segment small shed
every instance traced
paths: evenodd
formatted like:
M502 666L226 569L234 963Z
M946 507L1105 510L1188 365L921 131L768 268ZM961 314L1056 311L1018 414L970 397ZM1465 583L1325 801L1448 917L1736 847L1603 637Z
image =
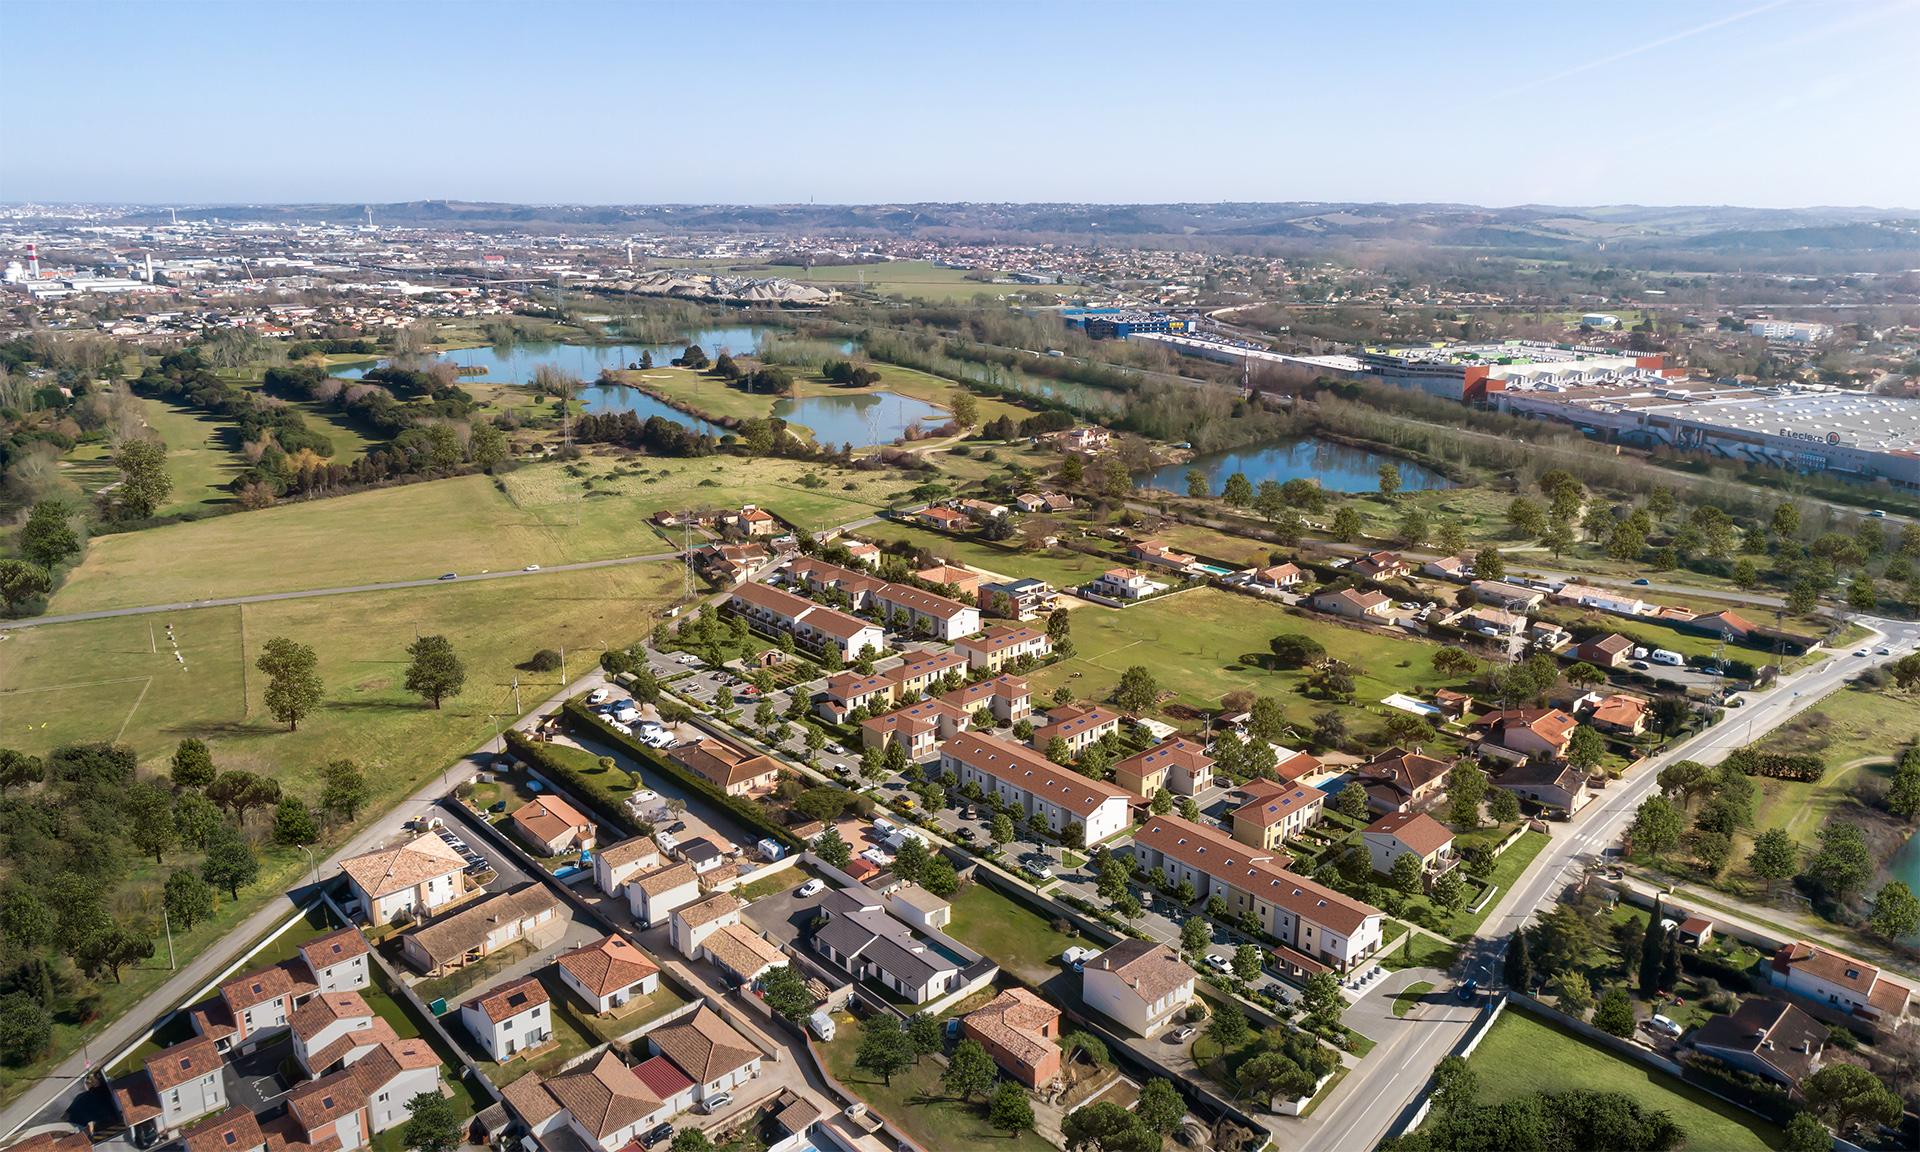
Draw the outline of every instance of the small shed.
M1713 922L1697 916L1689 916L1677 928L1680 943L1698 948L1704 946L1713 934Z

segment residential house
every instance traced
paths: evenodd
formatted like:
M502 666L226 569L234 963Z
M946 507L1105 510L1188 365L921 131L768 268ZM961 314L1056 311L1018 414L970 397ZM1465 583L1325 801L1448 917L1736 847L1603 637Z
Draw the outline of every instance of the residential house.
M954 596L974 597L978 604L978 595L981 584L981 577L969 569L944 565L936 566L915 572L916 577L931 584L952 586Z
M427 976L440 975L481 958L517 940L526 939L537 949L558 941L568 923L558 900L544 884L530 883L501 894L490 896L467 908L428 925L410 931L402 936L402 956Z
M145 1057L142 1068L110 1082L107 1086L120 1118L136 1139L156 1139L170 1134L202 1116L228 1108L221 1055L212 1037L201 1036L168 1046Z
M917 514L917 518L923 526L940 530L959 533L966 531L970 524L968 517L963 513L944 507L930 507Z
M923 932L943 930L951 921L951 904L920 887L899 888L887 895L888 909L894 917Z
M880 550L877 545L869 542L856 540L845 540L844 546L852 560L856 563L868 566L873 566L879 564Z
M857 672L846 672L829 677L825 691L815 710L824 718L836 723L844 722L848 714L856 708L872 709L891 705L896 682L883 673L864 677Z
M351 991L371 984L367 941L357 929L347 928L319 936L300 945L298 958L233 976L220 984L215 997L189 1008L189 1018L197 1035L211 1038L222 1053L235 1048L248 1053L287 1027L299 1008L319 992Z
M1436 876L1454 865L1456 858L1453 849L1454 836L1444 825L1423 813L1395 812L1381 817L1362 831L1362 843L1368 852L1374 872L1392 876L1395 864L1402 855L1412 855L1419 859L1423 877Z
M863 611L871 607L873 594L887 585L885 581L869 575L813 558L801 558L796 560L785 570L788 580L805 586L817 594L831 591L844 594L853 611Z
M1234 840L1217 829L1170 815L1150 817L1134 834L1134 854L1148 869L1163 868L1171 883L1194 882L1202 899L1218 895L1226 902L1231 918L1253 911L1263 930L1281 940L1288 950L1277 957L1293 971L1315 972L1330 967L1345 970L1378 951L1382 944L1383 914L1377 909L1286 870L1287 855L1270 849L1257 849Z
M1091 454L1101 452L1109 446L1112 434L1108 429L1097 426L1069 430L1063 439L1064 448L1070 452Z
M1634 641L1616 633L1582 642L1574 650L1573 655L1576 660L1585 662L1603 670L1623 667L1629 663Z
M546 793L523 805L514 812L511 818L513 829L541 855L552 856L577 849L590 849L595 845L594 826L587 818L557 796Z
M779 764L767 756L753 753L713 739L704 739L696 743L685 744L669 749L668 756L674 761L730 796L742 796L754 791L771 787L778 778Z
M1522 613L1512 612L1500 608L1483 607L1453 613L1444 618L1443 622L1448 625L1475 634L1496 637L1510 637L1522 633L1528 627L1528 617Z
M635 997L652 995L659 988L660 968L651 957L618 934L611 934L596 942L565 952L555 960L560 977L595 1013L603 1015L625 1005Z
M1166 944L1126 938L1082 965L1082 996L1087 1005L1139 1036L1150 1037L1190 1003L1195 989L1195 970Z
M1551 621L1535 621L1528 625L1526 636L1529 643L1536 646L1537 650L1556 652L1571 642L1572 637L1570 633Z
M969 712L936 697L862 722L862 747L883 749L893 740L902 740L909 759L916 762L933 753L937 743L966 728L972 718Z
M1832 1029L1786 1001L1749 997L1730 1015L1711 1015L1688 1041L1695 1050L1717 1058L1734 1067L1776 1083L1790 1092L1796 1092L1803 1080L1821 1068L1823 1047Z
M996 597L1004 596L1013 619L1028 619L1051 610L1057 602L1057 592L1048 582L1032 578L1022 578L1003 583L981 583L977 590L978 603L983 611L1000 611L995 607Z
M1528 755L1546 755L1557 759L1564 757L1579 723L1573 716L1557 708L1497 710L1486 714L1474 721L1472 727L1485 732L1485 742Z
M366 921L374 925L388 924L403 912L417 917L431 913L466 894L462 875L467 862L440 837L429 833L395 846L382 848L342 861L341 869Z
M614 897L623 896L627 880L637 873L658 868L660 864L660 855L658 847L651 837L636 836L603 848L593 856L593 868L596 885L603 894Z
M926 1003L962 986L962 965L917 937L909 927L887 913L877 897L864 888L830 890L821 897L816 910L829 919L813 936L814 948L829 961L858 980L871 978L914 1003Z
M1676 932L1682 945L1697 948L1705 946L1712 937L1714 925L1712 921L1698 916L1689 916L1678 925Z
M1156 582L1134 568L1116 568L1107 570L1098 578L1087 585L1088 590L1095 594L1118 600L1140 599L1167 589L1168 585Z
M711 1009L704 1005L683 1021L646 1033L646 1039L654 1054L666 1057L692 1081L694 1098L701 1101L744 1084L760 1071L762 1056L760 1050L733 1030Z
M566 1132L548 1129L547 1147L595 1148L609 1152L633 1145L641 1134L674 1114L664 1102L609 1049L585 1065L543 1080L539 1086L560 1106Z
M627 882L626 889L632 914L647 928L667 919L671 912L698 899L700 891L698 877L693 865L684 862L664 865L651 871L636 874Z
M1376 621L1391 615L1393 603L1389 597L1378 591L1357 591L1350 588L1334 592L1318 594L1309 600L1310 606L1316 610L1351 619Z
M631 1073L665 1104L663 1117L672 1117L688 1110L693 1106L696 1084L666 1056L654 1055L633 1066Z
M670 918L669 942L682 954L690 958L697 957L701 941L708 935L720 928L741 923L741 910L746 906L730 892L722 891L673 911Z
M958 783L976 782L984 791L997 793L1023 813L1041 812L1051 830L1058 834L1075 822L1083 827L1082 843L1091 845L1128 827L1130 793L1118 785L1097 781L1056 765L1031 750L1011 742L992 739L972 733L958 733L941 747L940 772L955 776Z
M1046 496L1036 493L1023 493L1015 497L1015 505L1021 512L1030 514L1047 511L1048 507Z
M1477 706L1474 698L1467 694L1447 689L1437 689L1434 695L1434 701L1443 719L1450 721L1462 721Z
M987 628L977 635L963 638L955 642L955 651L964 656L970 668L997 672L1027 656L1039 661L1052 653L1053 645L1045 630L996 625Z
M41 1131L9 1145L8 1152L92 1152L93 1143L87 1134L77 1131ZM209 1150L189 1146L187 1152L209 1152Z
M1010 509L1005 505L973 498L959 500L957 507L974 522L985 523L999 519L1007 515Z
M1286 749L1276 745L1270 745L1275 749L1277 760L1276 775L1281 783L1298 783L1327 773L1320 760L1310 754Z
M1484 580L1474 580L1468 585L1481 603L1490 604L1511 611L1526 613L1537 610L1546 598L1540 590L1504 581Z
M1638 697L1617 694L1606 697L1595 706L1587 721L1594 727L1603 732L1631 735L1638 735L1645 731L1649 707L1648 702Z
M1183 575L1193 570L1197 562L1196 557L1173 550L1158 539L1132 544L1128 550L1128 555L1143 567L1159 569Z
M745 505L741 511L740 518L740 528L750 538L770 537L776 535L780 530L779 521L771 514L752 505Z
M1410 567L1405 560L1396 554L1384 551L1378 551L1360 557L1353 562L1352 570L1371 579L1384 580L1407 576Z
M770 968L786 966L789 958L777 947L743 924L730 924L715 930L703 938L698 950L698 958L709 960L731 975L732 979L744 985L754 985Z
M1689 623L1691 629L1735 641L1744 640L1757 631L1756 626L1747 621L1736 612L1730 609L1696 616Z
M1295 587L1305 581L1307 575L1293 563L1284 563L1258 570L1253 577L1252 582L1255 586L1279 589L1287 589Z
M1453 761L1436 759L1394 747L1355 770L1355 783L1366 789L1370 807L1383 812L1423 811L1438 805L1445 799L1447 774L1453 768Z
M1071 495L1059 492L1050 492L1045 494L1048 512L1059 513L1069 511L1076 507L1076 501Z
M1036 750L1044 754L1055 737L1064 740L1071 755L1077 758L1087 746L1118 730L1119 714L1097 706L1084 708L1070 705L1050 709L1046 714L1046 724L1035 729L1030 745Z
M972 717L984 710L996 720L1010 724L1028 716L1032 713L1030 689L1025 679L1011 675L1000 675L991 679L963 686L938 698Z
M400 1039L390 1024L375 1013L357 991L317 994L293 1013L290 1023L294 1056L309 1076L323 1076L341 1066L353 1063L376 1046Z
M722 866L725 862L725 850L708 838L698 837L679 844L671 851L676 858L692 866L697 876L706 874Z
M1646 614L1649 606L1646 602L1623 592L1569 583L1555 593L1555 598L1562 603L1625 616L1637 616Z
M1878 967L1801 940L1780 947L1768 967L1768 979L1774 986L1859 1016L1883 1027L1898 1027L1904 1023L1913 994L1912 988L1888 978Z
M483 1050L496 1062L502 1062L515 1053L538 1047L552 1039L550 997L537 977L527 975L489 989L461 1004L460 1020Z
M907 662L882 674L894 685L889 700L896 701L904 698L910 693L932 693L950 673L957 679L966 667L966 659L956 652L911 652Z
M1468 580L1475 562L1474 557L1467 555L1461 555L1428 560L1422 566L1422 574L1429 577L1457 582L1464 582Z
M1193 796L1211 787L1213 782L1211 771L1213 760L1205 754L1203 744L1177 736L1114 764L1114 781L1140 799L1150 802L1163 787L1175 795Z
M1232 813L1232 835L1235 840L1255 848L1272 849L1283 844L1286 839L1318 824L1322 815L1325 792L1306 784L1281 784L1257 778L1247 781L1240 790L1246 802Z
M718 586L728 587L751 578L754 572L772 558L763 544L739 544L715 543L693 548L688 555L695 569Z
M1557 810L1569 816L1578 811L1594 798L1589 786L1588 773L1560 762L1530 761L1512 766L1491 781L1494 787L1513 792L1521 798L1532 800L1544 807Z
M1051 1083L1059 1076L1062 1053L1058 1045L1061 1012L1024 987L1013 987L999 993L991 1001L962 1018L962 1034L980 1043L1000 1068L1031 1089Z
M904 618L907 629L917 632L928 632L937 639L951 642L980 630L979 608L903 584L888 584L874 594L874 609L877 616L899 623Z
M884 636L879 626L775 588L749 582L732 590L729 601L732 610L771 634L787 633L809 650L820 651L828 647L836 648L844 660L854 660L869 646L876 653L884 649Z

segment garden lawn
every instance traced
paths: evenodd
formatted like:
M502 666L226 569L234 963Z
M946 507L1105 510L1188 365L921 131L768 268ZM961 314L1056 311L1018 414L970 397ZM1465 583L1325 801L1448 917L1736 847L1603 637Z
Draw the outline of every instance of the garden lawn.
M1060 972L1060 957L1066 948L1085 943L1078 937L1056 932L1047 918L984 883L968 883L952 900L952 921L945 931L1034 985L1042 984Z
M1257 661L1270 660L1269 639L1285 633L1303 634L1321 643L1330 655L1356 667L1356 705L1348 710L1350 728L1365 733L1384 722L1389 710L1376 702L1393 692L1419 693L1449 681L1433 672L1431 660L1436 644L1367 633L1314 618L1292 617L1280 605L1211 588L1175 594L1126 610L1090 608L1072 613L1072 636L1078 654L1029 676L1037 697L1068 681L1081 698L1107 699L1128 666L1139 664L1151 669L1162 688L1178 693L1177 701L1196 708L1218 707L1223 694L1240 689L1278 698L1290 721L1304 726L1329 703L1295 691L1306 680L1306 672L1270 670Z
M803 864L796 864L765 878L734 890L736 897L746 904L763 897L787 891L798 886L815 876L812 870Z
M534 1070L549 1076L568 1061L584 1053L599 1041L581 1022L570 992L554 973L558 970L550 966L537 973L551 1000L552 1008L550 1015L553 1039L549 1046L530 1057L517 1057L503 1063L493 1061L472 1040L465 1040L478 1066L496 1086L503 1087ZM463 1037L464 1031L450 1028L455 1037Z
M1682 1082L1584 1041L1511 1007L1496 1023L1468 1061L1478 1077L1480 1104L1497 1104L1538 1091L1559 1092L1576 1088L1627 1094L1646 1108L1667 1110L1687 1132L1687 1147L1725 1152L1745 1152L1780 1147L1784 1134L1773 1126Z
M1509 889L1550 841L1549 836L1529 830L1498 858L1495 868L1487 882L1500 890L1492 894L1481 907L1480 912L1473 912L1463 907L1453 918L1451 935L1454 939L1464 941L1472 937L1502 897L1504 891Z
M1031 1129L1014 1136L987 1123L985 1101L964 1102L945 1096L940 1080L944 1066L930 1056L922 1056L913 1067L893 1074L890 1085L881 1077L853 1065L861 1037L861 1025L849 1013L835 1013L836 1035L833 1041L816 1043L832 1076L926 1149L950 1152L978 1149L1006 1152L1054 1152L1053 1147Z
M1458 960L1460 950L1458 946L1450 946L1423 932L1414 931L1411 935L1411 957L1407 955L1408 944L1395 935L1376 957L1381 966L1391 971L1414 967L1431 968L1446 971Z

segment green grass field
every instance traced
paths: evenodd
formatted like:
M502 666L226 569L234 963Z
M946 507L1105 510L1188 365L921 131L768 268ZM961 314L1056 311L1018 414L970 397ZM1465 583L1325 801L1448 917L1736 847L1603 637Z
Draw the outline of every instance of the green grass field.
M1179 693L1178 700L1194 707L1217 707L1223 694L1239 688L1277 697L1291 720L1304 723L1327 704L1296 691L1306 678L1300 671L1271 671L1239 657L1267 654L1270 638L1285 633L1303 634L1321 643L1330 655L1354 665L1358 704L1384 717L1384 707L1375 702L1394 692L1412 692L1446 683L1429 664L1437 645L1370 634L1313 618L1292 617L1279 605L1213 589L1202 589L1166 597L1125 611L1093 607L1076 610L1071 617L1076 656L1031 675L1035 695L1066 682L1082 698L1106 699L1127 667L1140 663L1150 668L1163 688Z
M670 476L603 478L615 465L590 459L585 470L596 494L581 500L579 484L558 463L530 465L506 476L504 493L490 476L470 476L384 489L97 538L49 604L53 614L411 579L429 579L451 569L466 574L657 553L676 549L643 523L656 509L699 504L736 506L756 502L807 527L824 527L875 513L902 484L870 473L831 475L829 486L810 491L793 483L809 469L796 462L726 458L662 462ZM567 482L572 484L575 525L568 525Z
M1687 1131L1687 1147L1725 1152L1753 1152L1781 1146L1783 1135L1778 1128L1673 1078L1609 1052L1511 1008L1498 1021L1468 1061L1478 1077L1480 1104L1497 1104L1539 1091L1558 1092L1577 1088L1626 1094L1647 1108L1666 1110Z
M1047 919L985 884L969 883L952 900L953 917L947 932L1023 979L1039 985L1059 973L1061 953L1084 940L1055 931Z
M1000 1152L1053 1152L1053 1147L1032 1130L1013 1135L988 1124L985 1102L966 1102L946 1096L940 1080L944 1066L930 1056L922 1056L913 1066L886 1079L854 1066L862 1026L850 1013L835 1013L836 1031L835 1040L816 1044L832 1076L870 1104L873 1110L914 1138L924 1148L948 1152L991 1149Z
M1008 293L1072 297L1079 291L1073 286L1023 285L999 285L966 279L965 270L937 268L929 261L901 261L870 265L804 268L796 266L772 266L754 275L785 277L821 287L837 287L850 292L860 291L934 301L969 301L980 291L995 296ZM656 266L675 266L722 272L740 261L656 261Z

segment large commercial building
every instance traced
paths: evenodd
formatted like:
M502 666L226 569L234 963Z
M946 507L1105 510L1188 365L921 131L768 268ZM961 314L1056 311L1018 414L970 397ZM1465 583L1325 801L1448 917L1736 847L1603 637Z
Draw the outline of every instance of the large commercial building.
M1762 389L1700 381L1640 382L1583 386L1547 386L1503 391L1489 398L1502 410L1570 424L1583 432L1627 443L1698 451L1739 463L1767 464L1802 471L1836 471L1869 480L1885 479L1897 487L1920 487L1920 401L1867 395L1812 385Z
M1662 354L1634 355L1603 348L1517 340L1488 344L1456 344L1417 348L1367 349L1358 357L1364 374L1390 384L1456 400L1478 402L1511 388L1615 384L1629 381L1653 383L1665 380L1670 372Z

